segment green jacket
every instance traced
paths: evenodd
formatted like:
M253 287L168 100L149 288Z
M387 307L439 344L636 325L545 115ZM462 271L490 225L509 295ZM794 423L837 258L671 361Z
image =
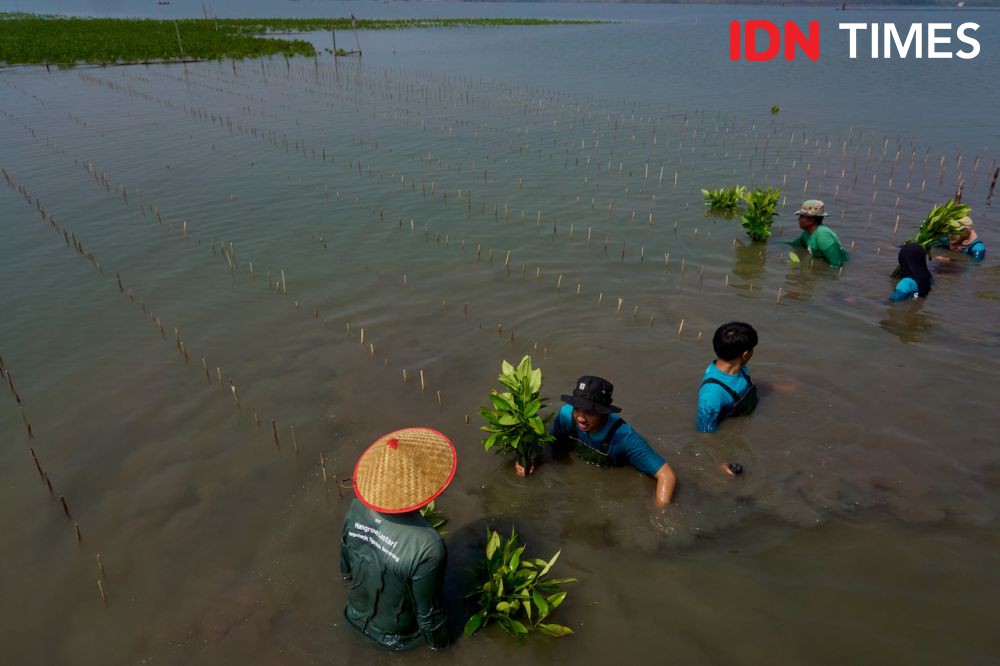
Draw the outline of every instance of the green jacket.
M813 257L826 259L832 267L837 268L841 267L847 259L847 253L842 246L835 232L821 223L811 234L804 230L799 238L788 243L794 247L807 247Z
M440 595L446 564L446 548L436 530L416 511L402 514L382 514L368 508L355 499L348 510L343 527L341 546L341 574L349 580L348 602L345 612L346 619L355 629L389 650L403 650L424 642L434 649L446 647L449 641L446 618L440 599Z

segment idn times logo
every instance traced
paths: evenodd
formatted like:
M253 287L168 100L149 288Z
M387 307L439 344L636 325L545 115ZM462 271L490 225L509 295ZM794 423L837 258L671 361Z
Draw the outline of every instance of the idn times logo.
M945 59L955 57L966 59L976 58L982 49L974 34L981 26L970 21L954 27L952 23L914 23L902 28L893 23L859 23L843 22L838 24L838 37L847 38L849 58L868 57L872 59L911 58ZM749 20L744 23L732 21L729 27L731 60L766 61L775 59L782 50L786 60L794 60L799 51L811 60L818 60L821 54L820 25L818 21L810 21L805 32L793 21L785 21L783 29L770 20Z

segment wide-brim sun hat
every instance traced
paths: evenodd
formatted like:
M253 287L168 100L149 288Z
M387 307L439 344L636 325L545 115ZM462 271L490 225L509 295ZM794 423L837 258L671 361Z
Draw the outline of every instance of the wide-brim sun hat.
M397 430L380 437L362 453L355 468L352 481L356 496L366 506L380 513L403 513L419 509L438 497L452 481L457 467L457 454L453 444L444 434L429 428L415 427Z
M825 217L829 215L825 210L825 204L820 200L805 200L799 210L795 211L795 215L802 215L810 217Z

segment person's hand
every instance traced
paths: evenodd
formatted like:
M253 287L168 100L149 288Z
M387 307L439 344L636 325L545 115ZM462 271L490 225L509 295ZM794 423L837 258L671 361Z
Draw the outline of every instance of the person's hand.
M520 476L526 476L526 473L530 474L534 473L536 466L534 461L531 462L527 470L521 465L519 461L515 461L515 472Z

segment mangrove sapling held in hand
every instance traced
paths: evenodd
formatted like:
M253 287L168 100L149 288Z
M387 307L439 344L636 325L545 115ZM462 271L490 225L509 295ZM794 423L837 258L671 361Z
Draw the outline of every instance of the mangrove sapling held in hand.
M533 461L542 450L543 445L555 439L547 431L545 423L552 416L540 417L538 412L546 406L547 399L540 396L542 374L540 369L533 368L530 356L525 355L516 368L506 361L502 361L502 372L497 378L509 391L500 393L492 389L489 398L493 407L485 406L480 409L480 414L488 423L480 429L491 434L482 440L486 450L492 449L499 454L515 453L519 464L524 468L526 474L531 473Z
M765 189L756 188L746 196L747 207L745 212L742 216L742 225L751 240L756 242L765 241L771 236L771 226L774 218L777 214L777 207L781 192L780 188L773 188L769 187Z
M525 545L518 545L516 531L512 528L510 539L505 539L493 530L487 530L486 557L482 563L474 588L466 597L475 599L478 609L465 623L464 636L470 636L493 620L507 632L519 638L535 631L556 637L574 634L573 630L565 626L544 621L564 600L567 593L558 589L563 583L576 582L573 578L545 579L562 551L558 551L548 560L523 558Z
M942 239L962 228L961 219L969 214L971 208L967 205L958 203L950 199L946 204L934 206L920 224L917 234L906 241L919 244L929 253L931 247ZM897 266L891 277L898 279L901 275L901 268Z

